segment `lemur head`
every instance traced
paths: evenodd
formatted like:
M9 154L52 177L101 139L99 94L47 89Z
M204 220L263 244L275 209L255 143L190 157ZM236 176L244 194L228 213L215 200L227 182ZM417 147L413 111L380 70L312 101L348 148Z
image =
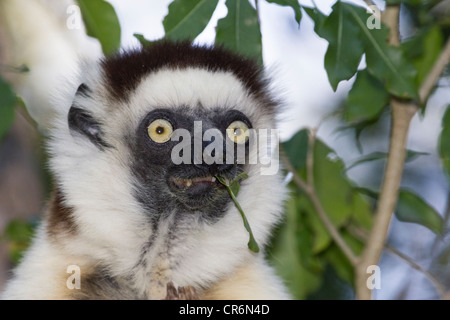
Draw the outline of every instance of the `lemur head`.
M239 200L248 217L258 241L264 243L274 222L278 219L284 192L278 174L261 174L260 148L266 145L252 135L274 129L277 104L270 94L264 72L251 61L222 49L198 46L182 43L161 42L147 48L122 52L85 69L68 111L62 112L50 143L51 163L59 191L61 205L69 208L70 218L55 217L53 228L60 229L69 225L73 229L86 229L105 239L113 234L131 232L133 224L156 232L158 224L173 216L178 221L189 221L197 226L206 225L210 228L223 228L245 248L247 235L227 190L215 177L220 176L231 180L244 171L250 177L241 184ZM238 230L242 237L231 235ZM228 220L220 227L221 220Z

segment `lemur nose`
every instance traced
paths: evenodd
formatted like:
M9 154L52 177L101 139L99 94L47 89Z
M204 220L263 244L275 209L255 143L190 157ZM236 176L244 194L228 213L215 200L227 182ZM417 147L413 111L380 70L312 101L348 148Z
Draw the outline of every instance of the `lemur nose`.
M194 163L194 166L200 169L207 171L213 176L217 175L226 171L234 166L234 164L229 164L225 163L219 164L215 163L209 164L203 162L198 164Z
M197 154L193 151L192 158L194 166L200 169L207 171L212 175L217 175L229 169L234 166L234 163L226 163L226 147L224 144L222 152L222 156L218 155L216 158L216 150L212 149L210 153L204 152L207 147L214 142L214 138L212 141L203 141L202 146L202 152ZM218 149L217 152L221 152Z

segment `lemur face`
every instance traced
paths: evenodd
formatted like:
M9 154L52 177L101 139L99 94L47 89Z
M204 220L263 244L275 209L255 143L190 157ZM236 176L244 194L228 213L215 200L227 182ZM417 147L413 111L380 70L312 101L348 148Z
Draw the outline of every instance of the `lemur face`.
M84 135L99 151L114 154L122 161L125 153L134 195L150 217L156 218L181 209L188 213L200 213L202 217L214 219L222 216L230 203L230 197L225 187L217 181L216 175L232 180L240 173L251 171L254 166L248 164L255 147L253 130L260 128L273 128L274 103L265 91L265 81L259 68L251 62L218 49L213 50L181 44L162 43L148 49L124 54L105 59L102 63L100 73L104 82L103 86L84 83L78 89L74 103L69 113L69 127L73 133ZM106 96L108 103L104 105L98 104L88 108L97 98Z
M150 111L141 122L136 131L135 142L130 145L134 159L133 172L138 182L138 199L149 208L159 202L166 207L183 207L188 211L200 211L205 213L205 217L215 217L223 213L230 199L227 190L217 179L217 175L231 180L235 178L238 173L245 171L245 161L239 165L237 148L240 147L248 156L249 140L245 138L246 133L250 131L251 122L243 113L236 110L226 110L219 108L206 111L201 105L194 108L184 106L175 108L161 108ZM227 150L233 154L227 157ZM148 193L157 196L147 197ZM234 136L230 138L230 129Z

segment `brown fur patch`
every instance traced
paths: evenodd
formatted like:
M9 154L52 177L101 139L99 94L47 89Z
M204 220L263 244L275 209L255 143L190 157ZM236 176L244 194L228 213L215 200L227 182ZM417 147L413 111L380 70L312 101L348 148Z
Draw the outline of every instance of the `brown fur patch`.
M50 203L49 209L47 215L47 222L48 220L47 231L48 235L52 238L57 237L61 235L68 234L76 234L77 228L73 215L73 208L66 205L63 193L57 188L55 188Z
M164 68L175 69L184 69L189 67L193 67L207 70L213 72L219 71L228 72L232 72L247 88L251 93L256 95L260 98L265 98L269 108L273 105L264 92L267 84L261 68L251 60L231 52L221 47L198 46L192 45L188 42L181 42L175 43L167 41L161 41L144 48L121 52L113 56L105 58L101 63L105 74L109 93L115 99L122 101L126 101L131 93L138 85L142 78L149 74Z

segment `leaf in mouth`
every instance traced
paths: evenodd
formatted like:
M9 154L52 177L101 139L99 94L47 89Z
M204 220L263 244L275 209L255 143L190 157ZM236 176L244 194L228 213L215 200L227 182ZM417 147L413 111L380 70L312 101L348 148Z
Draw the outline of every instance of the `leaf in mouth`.
M240 173L236 178L231 181L223 177L216 176L217 180L226 187L230 195L230 196L241 215L244 223L244 226L248 232L250 237L248 244L248 248L252 251L256 253L260 250L258 245L253 235L251 228L245 215L239 203L236 198L239 191L239 182L249 177L246 173Z

